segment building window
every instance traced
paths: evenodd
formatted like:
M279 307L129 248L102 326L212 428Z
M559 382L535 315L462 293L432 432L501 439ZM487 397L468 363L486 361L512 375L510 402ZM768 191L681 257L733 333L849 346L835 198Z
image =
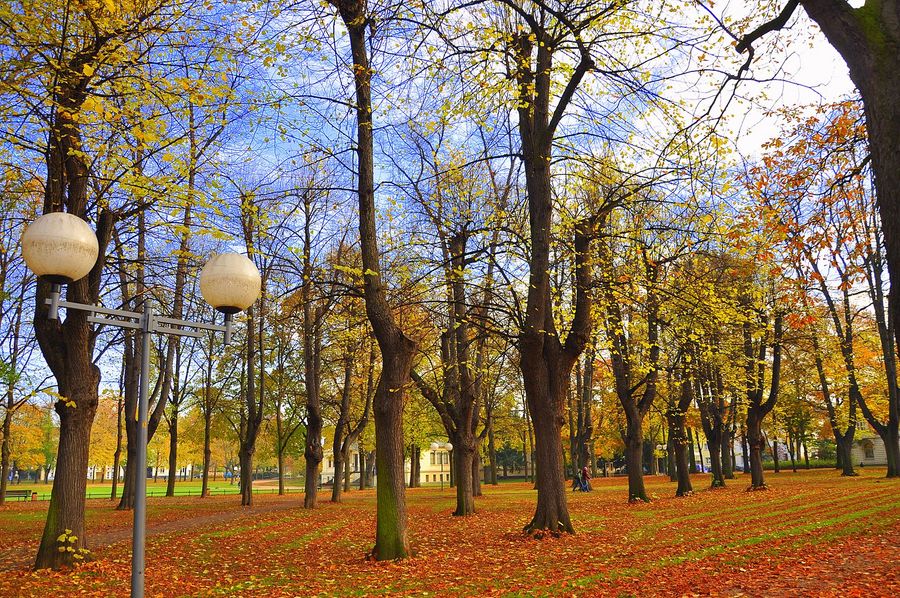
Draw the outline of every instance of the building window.
M864 453L864 459L875 459L874 450L874 445L872 441L867 439L867 440L862 441L862 446Z
M430 454L430 464L433 465L436 463L436 454L433 450Z
M427 473L425 476L425 482L428 483L429 481L429 476Z

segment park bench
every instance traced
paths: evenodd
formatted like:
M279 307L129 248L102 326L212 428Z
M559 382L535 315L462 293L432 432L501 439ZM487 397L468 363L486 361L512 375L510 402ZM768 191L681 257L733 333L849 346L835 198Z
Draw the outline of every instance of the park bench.
M7 500L8 499L27 500L31 498L32 490L7 490L5 495Z

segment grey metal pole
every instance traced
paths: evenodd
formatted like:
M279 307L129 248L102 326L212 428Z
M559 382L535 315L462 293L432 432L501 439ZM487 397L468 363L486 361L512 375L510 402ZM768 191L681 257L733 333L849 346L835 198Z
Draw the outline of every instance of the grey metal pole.
M152 304L148 300L144 305L142 321L142 347L140 389L138 413L137 456L135 486L131 594L132 598L144 598L145 547L146 531L146 475L148 408L151 342L152 321L154 316Z

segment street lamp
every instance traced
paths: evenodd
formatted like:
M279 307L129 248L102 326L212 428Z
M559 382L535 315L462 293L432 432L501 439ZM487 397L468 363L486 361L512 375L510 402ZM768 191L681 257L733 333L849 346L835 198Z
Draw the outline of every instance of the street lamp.
M430 446L432 451L445 450L448 452L452 450L453 446L450 442L432 442ZM440 478L441 486L441 490L443 490L443 484L444 480L443 475L443 466L444 462L442 454L439 453L440 457L440 471L441 473Z
M131 597L140 598L144 597L144 571L146 528L146 459L151 333L168 334L198 338L203 335L197 330L223 331L226 345L231 341L232 315L249 307L260 295L261 277L254 263L245 256L233 253L214 255L200 273L201 294L212 307L225 314L225 326L188 321L156 315L150 301L145 299L140 312L113 309L60 300L61 285L84 278L96 263L99 250L97 237L84 220L70 213L54 212L39 217L26 228L21 239L23 256L28 267L37 275L51 282L48 319L57 320L59 307L89 312L88 322L140 330L142 335L142 354L138 414L137 462L136 467L131 592Z

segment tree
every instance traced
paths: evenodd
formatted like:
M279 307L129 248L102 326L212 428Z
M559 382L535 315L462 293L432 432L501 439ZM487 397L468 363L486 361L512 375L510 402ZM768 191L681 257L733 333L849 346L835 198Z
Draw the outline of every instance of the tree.
M133 81L150 54L148 49L166 40L164 33L176 18L167 1L120 10L103 5L42 4L6 5L0 10L4 24L3 46L18 48L12 70L21 74L3 94L21 109L22 124L31 131L43 127L46 146L41 147L20 142L20 148L42 153L45 157L43 212L64 211L94 223L100 247L99 258L89 276L67 285L67 300L89 304L98 303L107 250L116 220L127 218L130 209L120 209L108 201L92 201L90 188L95 162L88 152L93 149L86 135L95 132L87 123L100 122L95 116L105 92L120 98L118 84ZM55 377L61 399L55 405L61 422L56 472L45 529L35 561L35 568L59 568L84 558L87 553L84 524L85 479L91 428L98 401L99 369L93 361L96 332L84 312L70 312L64 321L46 319L50 282L38 282L34 318L36 336L45 359Z
M892 477L900 463L900 445L892 442L893 428L900 423L889 415L883 422L871 408L885 389L889 406L900 393L896 379L897 357L890 321L889 299L885 295L883 233L873 197L869 188L865 136L858 105L852 101L829 106L826 117L801 119L788 115L795 122L790 130L788 144L779 138L766 145L765 168L757 167L751 170L750 188L761 204L770 211L771 226L779 231L787 268L794 272L803 293L816 293L824 304L844 362L850 398L885 444L888 461L888 476ZM884 386L867 397L858 378L859 330L866 320L854 305L862 298L869 299L865 312L871 315L879 336Z
M802 6L807 14L821 29L830 43L848 64L851 78L862 96L868 136L876 198L883 230L887 270L891 282L889 302L893 322L900 322L900 191L900 156L896 151L896 141L900 136L900 105L896 100L900 91L900 52L898 48L900 37L900 3L896 0L868 0L856 8L845 0L788 0L778 16L743 35L736 46L736 51L749 53L745 69L755 57L754 44L766 34L785 27L798 7ZM900 476L900 432L900 396L896 392L890 399L888 418L884 431L893 461L889 476ZM894 326L895 343L900 341L900 327Z
M604 322L616 392L625 416L626 424L623 436L628 477L628 501L649 501L643 482L643 423L656 397L661 351L659 340L659 318L660 306L659 287L662 265L638 243L629 247L631 256L640 265L635 273L619 275L613 260L613 249L607 237L600 244L599 259L603 273L600 277ZM640 319L641 335L637 334L638 322L629 324L624 316L622 295L637 279L646 290L646 297L643 303L644 317Z
M590 259L587 254L595 223L589 215L570 230L575 238L577 296L573 301L576 307L567 334L558 335L550 277L551 228L554 214L551 174L551 160L557 129L585 75L595 67L590 48L581 33L615 12L615 8L590 10L589 5L569 6L557 10L543 3L532 6L510 1L497 3L496 26L484 31L494 37L486 45L499 44L501 59L513 67L509 71L517 114L520 149L527 190L530 246L527 255L529 278L526 304L520 327L518 346L528 408L535 423L536 452L538 463L538 499L534 516L525 531L573 531L567 508L560 440L567 389L572 368L587 342L590 330ZM574 69L562 56L572 48ZM557 88L555 78L563 81Z
M377 507L376 540L372 555L377 561L404 558L409 555L404 473L405 449L402 430L403 399L417 343L397 325L388 302L380 269L375 214L373 124L371 87L372 75L366 42L368 26L375 27L366 0L328 0L336 9L349 35L354 80L357 147L357 191L359 203L359 231L366 311L381 351L382 361L381 375L373 401L377 470Z
M744 321L742 325L747 409L746 427L750 454L751 478L751 490L765 489L762 461L762 454L765 444L762 428L763 419L775 406L779 391L783 333L783 314L779 311L775 312L773 324L770 329L768 314L764 308L754 307L747 293L741 295L741 305L744 310ZM771 376L768 395L765 396L765 376L767 361L767 352L770 346L772 350Z

